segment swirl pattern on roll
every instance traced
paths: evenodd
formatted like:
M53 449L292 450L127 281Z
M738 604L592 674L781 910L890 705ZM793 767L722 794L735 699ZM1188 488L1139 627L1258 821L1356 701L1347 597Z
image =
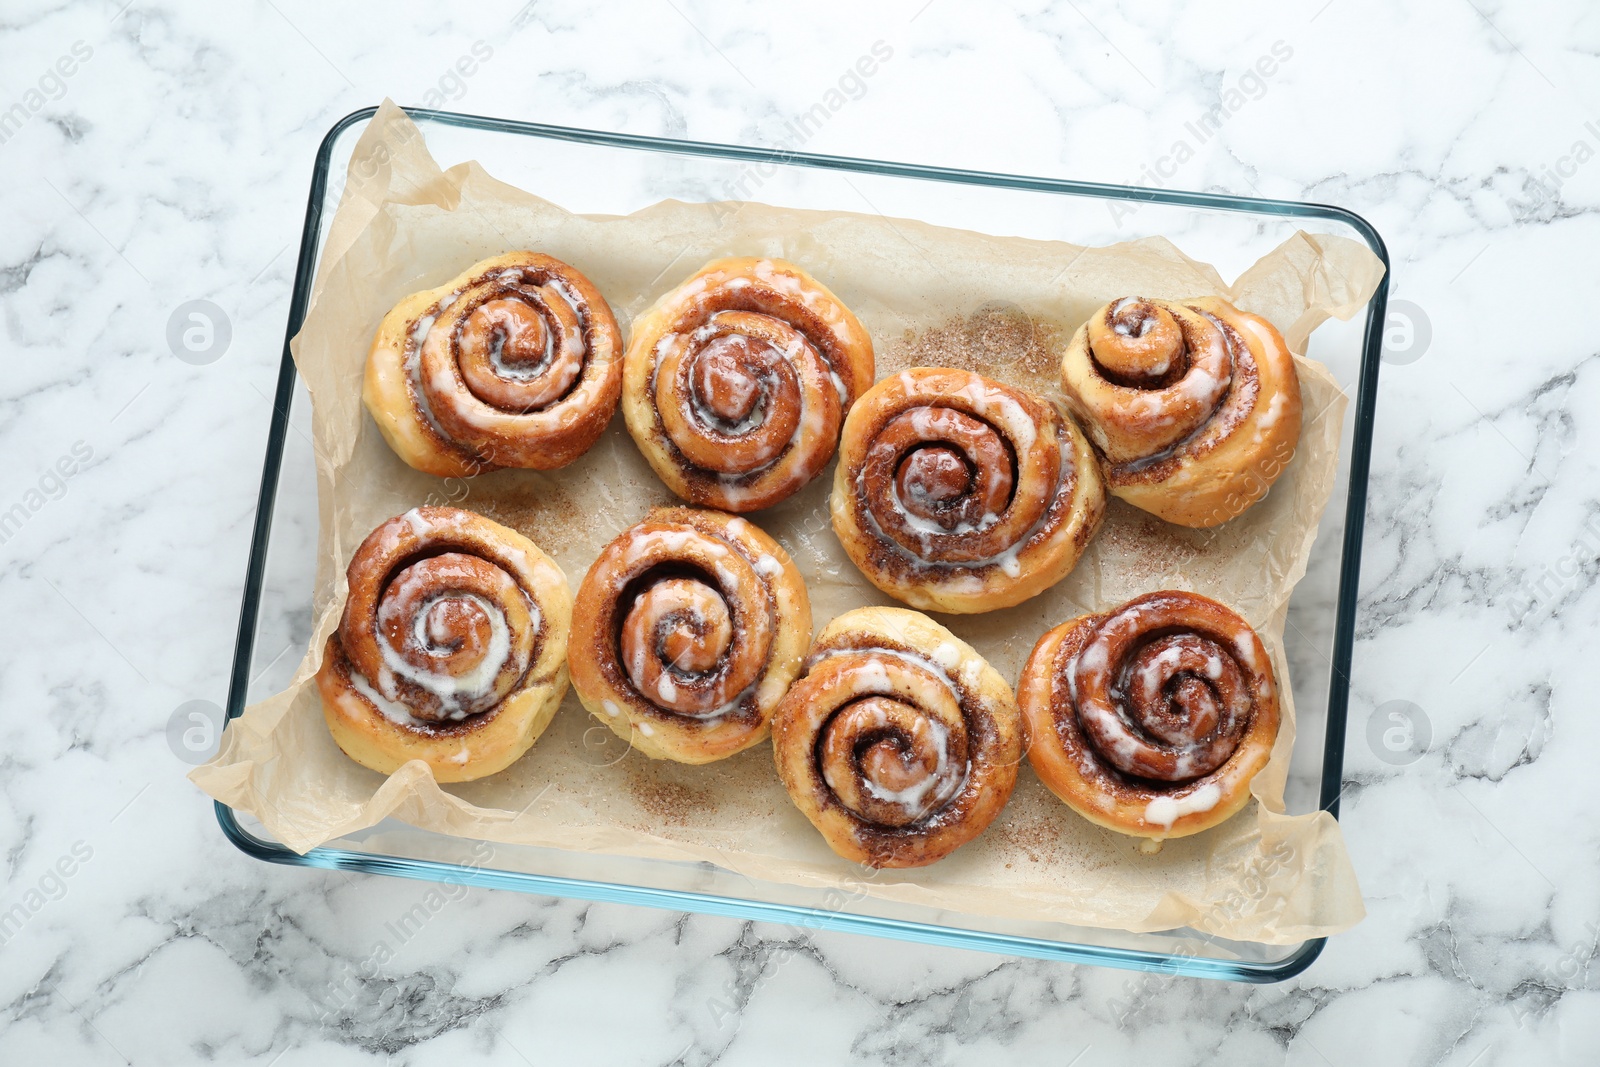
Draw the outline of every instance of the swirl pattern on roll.
M473 513L446 507L420 507L384 522L363 541L347 569L348 597L338 628L330 635L317 679L328 724L337 743L360 764L387 774L413 758L425 761L438 781L467 781L497 772L522 755L549 723L567 686L566 653L572 601L560 569L522 535Z
M580 271L552 257L534 252L514 252L481 262L443 286L407 297L385 316L369 353L363 395L368 408L389 445L412 467L441 476L468 476L502 467L548 470L571 463L593 445L611 418L621 392L621 334L606 300Z
M1281 335L1268 321L1214 297L1178 302L1126 297L1101 307L1075 334L1062 360L1062 383L1068 405L1105 459L1109 492L1169 521L1192 527L1212 526L1237 516L1264 496L1292 459L1301 429L1301 398L1295 361Z
M654 469L673 493L691 503L740 513L778 504L813 479L834 456L844 413L874 379L873 343L859 321L834 295L801 268L780 260L748 257L713 261L668 294L633 324L625 362L623 408L629 431Z
M1092 449L1073 423L1042 399L963 369L923 368L901 372L878 383L855 405L846 421L831 501L834 528L851 559L877 588L917 608L964 614L1015 605L1051 586L1070 572L1104 516L1105 494Z
M576 598L570 661L574 686L587 709L644 755L699 764L724 758L766 739L772 711L795 676L811 633L810 605L802 577L782 547L748 521L733 515L691 508L657 508L606 546L586 576Z
M1268 652L1257 633L1230 608L1198 594L1163 590L1138 597L1109 612L1072 619L1045 634L1033 650L1018 685L1018 698L1031 735L1029 758L1045 784L1070 806L1096 823L1129 835L1157 838L1189 836L1225 821L1249 801L1251 780L1268 762L1280 724L1279 693Z
M804 672L779 707L773 722L773 748L778 771L791 798L839 855L876 868L921 867L945 857L980 834L1003 809L1014 788L1023 749L1022 724L1009 686L974 650L926 616L900 608L861 608L844 614L825 627L807 657Z

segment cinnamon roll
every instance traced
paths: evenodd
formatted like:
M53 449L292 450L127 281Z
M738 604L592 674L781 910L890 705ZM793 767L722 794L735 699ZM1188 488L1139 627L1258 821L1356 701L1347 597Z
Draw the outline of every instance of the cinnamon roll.
M1293 457L1301 429L1302 400L1294 359L1278 330L1266 319L1239 310L1217 297L1174 302L1126 297L1100 308L1074 335L1062 360L1062 383L1068 405L1104 457L1108 488L1113 495L1171 522L1192 527L1211 527L1232 518L1263 498Z
M1042 780L1063 801L1092 822L1124 834L1159 839L1189 836L1224 822L1248 803L1252 778L1267 764L1280 725L1279 692L1267 650L1250 625L1226 606L1194 593L1163 591L1142 595L1111 611L1072 619L1044 634L1022 671L1017 694L1030 736L1029 759Z
M576 597L569 661L575 688L585 708L646 756L696 764L720 760L767 738L772 711L798 672L811 632L810 605L803 579L782 546L744 519L723 513L678 507L657 509L608 544L586 575Z
M886 378L867 392L846 419L831 500L833 526L850 559L877 588L917 608L959 613L979 612L1015 605L1057 583L1071 571L1104 515L1105 495L1094 453L1078 428L1043 399L964 370L917 368Z
M928 617L906 609L868 607L846 612L824 628L806 659L805 670L778 708L773 721L773 746L778 772L793 802L841 857L877 868L920 867L937 861L978 836L1004 808L1014 788L1025 736L1014 698L1004 679L974 650Z
M468 782L500 771L522 756L548 726L568 685L566 658L572 600L559 567L524 536L474 513L447 507L418 507L383 523L363 541L348 566L348 598L338 628L330 637L316 678L328 727L340 748L361 765L388 775L410 760L423 760L439 782Z
M855 316L832 293L798 266L776 259L746 257L713 261L664 297L633 324L626 356L622 406L629 431L654 470L674 493L690 503L737 512L755 511L783 501L814 478L834 456L843 414L874 379L872 340Z
M383 436L400 458L415 469L443 477L465 477L504 467L547 470L573 462L597 440L614 412L621 390L621 335L606 300L582 272L552 257L534 252L513 252L482 261L440 287L405 297L381 321L368 357L362 397Z

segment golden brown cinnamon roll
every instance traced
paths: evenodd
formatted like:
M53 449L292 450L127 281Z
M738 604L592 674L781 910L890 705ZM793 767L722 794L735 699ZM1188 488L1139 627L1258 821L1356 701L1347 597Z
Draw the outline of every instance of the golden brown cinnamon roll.
M439 782L471 781L504 769L527 751L549 724L567 687L566 653L572 601L562 571L523 535L473 513L446 507L419 507L383 523L361 543L347 570L349 596L338 628L329 638L317 679L327 725L340 748L361 765L387 775L414 758L426 762Z
M814 478L834 456L843 414L874 379L873 342L854 315L834 295L801 268L781 260L748 257L716 260L686 280L633 323L627 353L622 405L629 431L653 468L672 491L690 503L743 513L766 507L787 498Z
M549 470L574 461L596 441L615 411L621 387L621 335L607 302L589 280L576 269L552 257L532 252L512 252L478 263L442 286L406 297L385 316L374 339L366 369L362 398L381 432L395 452L413 468L443 477L468 476L503 467Z
M1107 613L1078 617L1051 630L1039 640L1022 672L1017 694L1030 736L1029 758L1039 776L1056 795L1089 820L1125 834L1158 839L1187 836L1218 825L1240 810L1250 799L1250 781L1268 762L1280 723L1278 688L1266 648L1248 623L1222 604L1194 593L1167 591L1145 594Z
M1264 318L1240 311L1218 297L1175 302L1127 297L1100 308L1074 336L1062 360L1062 382L1068 405L1105 459L1109 492L1170 522L1193 527L1214 526L1241 513L1265 495L1293 457L1301 427L1301 396L1294 358L1276 328Z
M1073 568L1104 515L1105 496L1093 450L1074 424L1043 399L964 370L918 367L884 379L863 395L846 420L831 501L834 528L849 557L877 588L917 608L962 614L1015 605L1058 582Z
M802 577L782 547L743 518L691 508L658 508L606 546L584 579L576 599L569 659L574 686L585 708L647 756L697 764L723 759L767 738L772 711L795 676L811 633L810 605Z
M773 722L773 750L779 773L794 803L820 831L831 848L845 858L878 868L919 867L938 861L980 834L1002 810L1013 791L1023 748L1023 731L1013 695L1002 677L970 647L926 616L905 609L868 607L847 612L824 628L806 659L805 671L779 706Z

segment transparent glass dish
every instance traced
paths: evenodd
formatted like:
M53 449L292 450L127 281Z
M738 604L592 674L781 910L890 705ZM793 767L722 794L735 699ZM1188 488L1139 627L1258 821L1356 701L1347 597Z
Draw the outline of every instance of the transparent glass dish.
M965 171L570 129L443 112L411 110L435 157L447 162L477 158L490 173L577 212L625 214L668 197L691 202L747 198L789 207L877 213L992 234L1098 245L1158 234L1232 278L1298 229L1362 240L1388 266L1386 247L1369 223L1346 210L1321 205ZM1222 940L1185 929L1139 934L1045 922L1009 921L868 899L823 904L824 891L752 880L709 864L637 859L495 843L487 861L483 843L424 831L392 820L300 855L278 843L255 821L219 803L216 814L225 833L242 851L267 861L651 906L1039 958L1252 982L1279 982L1310 966L1324 941L1282 947ZM300 330L325 237L355 143L375 108L347 115L328 132L316 157L266 455L230 686L228 715L285 688L309 639L318 521L308 399L290 357L287 340ZM1292 599L1286 638L1299 726L1286 796L1288 811L1337 810L1349 691L1348 681L1373 418L1388 282L1384 278L1363 318L1325 324L1312 335L1309 354L1327 365L1354 399L1346 414L1338 482L1304 577Z

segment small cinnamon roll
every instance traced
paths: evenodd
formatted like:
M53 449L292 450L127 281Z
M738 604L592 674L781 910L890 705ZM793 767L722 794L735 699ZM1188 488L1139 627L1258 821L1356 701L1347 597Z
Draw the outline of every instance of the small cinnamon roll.
M833 294L801 268L781 260L744 257L713 261L666 295L633 323L626 355L622 405L629 432L664 483L688 503L737 512L754 511L781 502L813 479L835 455L842 416L874 379L872 340L855 316Z
M606 300L582 272L552 257L534 252L513 252L482 261L440 287L407 296L383 318L368 355L362 399L386 441L410 467L443 477L465 477L504 467L546 470L566 465L585 453L603 432L617 406L622 377L620 332Z
M1105 459L1106 481L1111 494L1173 523L1193 527L1212 527L1236 516L1263 498L1293 457L1301 429L1302 403L1295 361L1278 330L1262 317L1240 311L1217 297L1174 302L1129 297L1101 307L1074 335L1062 360L1062 385L1069 407Z
M811 633L810 605L803 579L784 549L747 520L723 513L679 507L653 509L646 519L623 532L603 550L583 580L576 597L569 659L574 686L584 707L644 755L695 764L720 760L766 739L772 711L795 676Z
M524 754L548 726L568 685L566 658L572 601L563 573L523 535L473 513L449 507L418 507L383 523L362 542L347 568L349 594L338 628L330 637L316 678L328 727L337 745L358 763L387 775L411 760L423 760L439 782L468 782L501 771Z
M981 612L1016 605L1057 583L1071 571L1104 516L1105 496L1095 456L1078 428L1044 399L962 369L914 368L881 380L860 399L846 420L831 499L832 523L845 552L877 588L917 608L957 613Z
M793 802L841 857L877 868L921 867L943 858L980 834L1002 810L1013 791L1023 751L1023 727L1009 685L975 650L926 616L905 609L868 607L846 612L824 628L806 658L805 671L779 706L773 720L773 748L778 771Z
M1252 778L1267 764L1280 724L1279 691L1267 651L1250 624L1224 605L1195 593L1164 591L1142 595L1106 613L1077 617L1049 631L1037 643L1021 674L1017 696L1030 733L1029 759L1042 780L1062 800L1092 822L1128 835L1159 839L1189 836L1224 822L1248 803Z

